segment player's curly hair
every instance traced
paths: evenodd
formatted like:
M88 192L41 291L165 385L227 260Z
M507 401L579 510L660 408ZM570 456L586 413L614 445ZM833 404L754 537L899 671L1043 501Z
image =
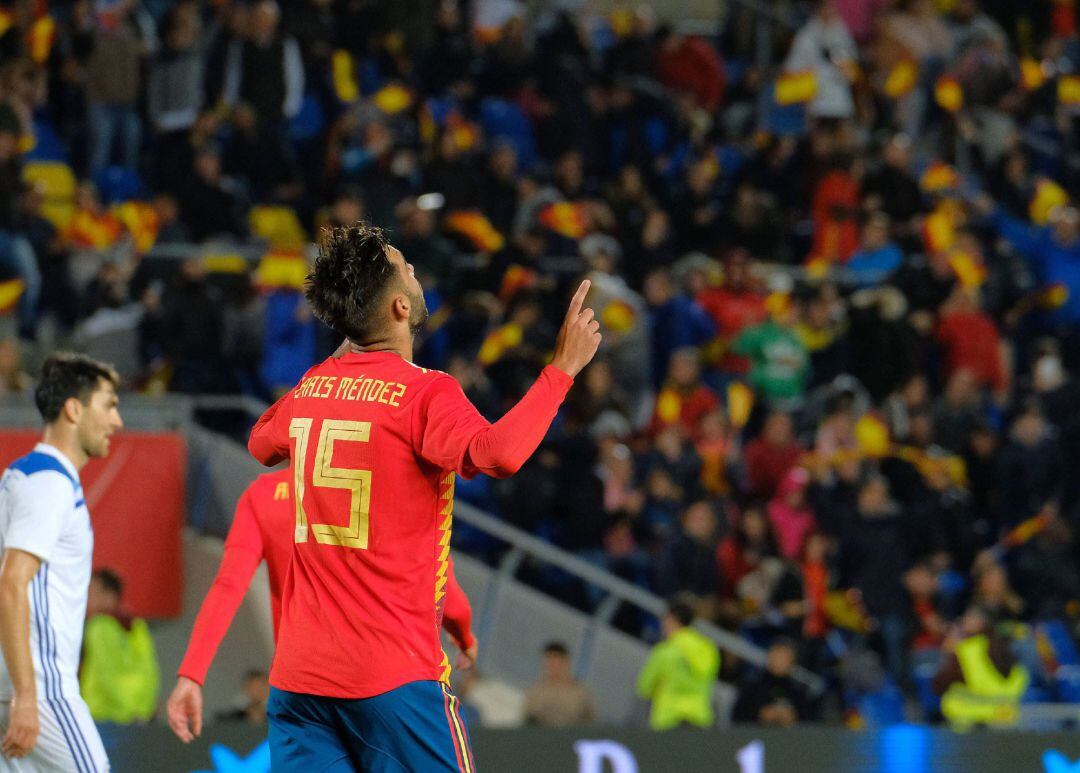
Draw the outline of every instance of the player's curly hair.
M338 333L357 343L369 342L383 322L378 316L379 303L399 275L389 257L389 244L383 229L361 222L351 225L331 228L324 231L316 260L306 279L306 296L316 317Z
M48 358L43 366L41 377L35 389L35 403L45 423L52 423L59 417L65 402L73 397L88 405L91 396L100 386L102 381L111 383L114 388L119 388L120 378L116 371L109 365L80 354L58 352Z

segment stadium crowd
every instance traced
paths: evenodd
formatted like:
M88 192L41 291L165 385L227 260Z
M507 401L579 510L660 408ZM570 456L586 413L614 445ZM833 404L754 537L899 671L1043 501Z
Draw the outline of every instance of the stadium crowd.
M47 342L74 340L118 362L132 389L273 396L336 346L303 302L304 244L321 226L367 218L385 228L422 277L431 314L419 361L452 373L485 416L497 417L522 394L548 357L568 290L586 273L605 336L600 359L581 376L544 447L514 479L461 482L459 495L660 595L692 594L699 614L767 645L778 637L810 669L828 675L835 706L864 717L903 700L927 718L939 717L939 696L966 675L951 654L965 636L989 636L1001 674L1026 669L1032 700L1075 700L1080 581L1077 542L1080 448L1080 216L1069 202L1080 184L1080 40L1071 3L958 0L883 0L774 3L793 27L773 29L777 60L762 66L748 22L736 11L716 37L686 36L644 7L604 15L531 10L516 2L178 1L14 2L0 4L0 295L17 328L0 345L0 393L28 388L22 361ZM533 580L574 603L592 604L591 592L537 569ZM808 698L798 697L799 711L749 711L748 718L812 716ZM481 552L493 547L463 528L462 546ZM637 630L650 623L622 613L619 624ZM235 255L268 251L254 268Z

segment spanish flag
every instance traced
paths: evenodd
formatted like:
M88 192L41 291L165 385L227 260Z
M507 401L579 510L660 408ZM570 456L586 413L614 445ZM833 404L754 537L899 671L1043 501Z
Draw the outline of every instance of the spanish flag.
M388 115L396 115L411 107L413 100L413 95L411 91L399 83L391 83L378 90L371 98L374 105L384 113Z
M24 282L20 279L12 279L0 282L0 314L7 313L14 309L25 288Z
M978 288L985 282L987 275L987 270L984 264L974 256L965 251L957 249L951 249L948 255L948 264L964 288Z
M332 53L331 62L332 81L335 94L340 102L347 104L354 104L359 98L360 93L358 83L356 78L355 65L352 55L345 49L337 49Z
M1034 194L1029 206L1029 215L1032 222L1040 226L1046 225L1049 221L1053 210L1060 206L1068 203L1069 195L1063 188L1054 181L1043 177L1037 181Z
M461 117L458 113L454 112L447 119L446 128L452 135L459 150L466 151L473 149L478 143L480 139L480 133L478 127L473 123Z
M1034 92L1043 86L1046 80L1046 76L1042 64L1037 60L1031 57L1025 57L1020 61L1021 75L1021 81L1024 89L1029 92Z
M787 106L808 103L816 97L818 89L816 74L810 70L804 71L783 73L778 77L775 87L775 103L780 106Z
M861 452L870 458L883 458L890 452L890 436L888 428L884 421L877 414L867 413L856 422L855 429L855 438Z
M636 325L636 314L633 308L623 300L614 300L604 306L600 313L600 320L605 331L621 334L628 332Z
M935 86L935 100L940 107L951 113L956 113L963 107L964 101L963 89L956 78L947 75L939 78Z
M496 230L488 218L478 210L456 210L448 214L444 220L444 227L449 231L465 236L478 251L489 253L498 251L505 246L505 239L501 233Z
M894 66L887 77L883 86L884 93L890 98L895 100L903 98L912 92L916 87L919 73L917 63L911 59L904 59Z
M1060 104L1068 106L1075 106L1080 105L1080 76L1076 75L1062 75L1058 80L1058 100Z
M105 249L116 244L123 231L123 226L116 216L108 212L99 216L84 210L77 210L73 216L68 227L67 239L74 247L84 249Z
M127 201L114 206L112 211L131 235L137 251L143 253L149 251L155 244L159 228L159 219L156 211L153 206L144 202L132 201Z
M670 425L678 423L680 419L682 410L682 399L678 392L671 388L663 388L658 396L656 406L656 414L659 420L662 425Z
M956 238L956 218L953 206L946 206L944 202L937 209L925 218L923 226L923 239L928 253L942 252L950 249L954 246Z
M56 37L56 25L54 19L48 14L37 19L31 26L27 34L27 48L31 58L36 64L43 64L49 59Z
M515 323L508 323L495 330L487 336L481 346L478 356L479 363L488 367L501 359L506 352L520 344L523 339L523 329Z
M940 161L935 161L927 167L920 179L920 188L927 193L937 193L950 190L955 190L960 186L961 180L960 176L952 166Z
M728 386L726 392L726 399L728 416L733 427L740 429L746 425L751 415L755 400L754 392L749 386L740 381L731 381Z
M500 287L499 298L505 303L509 302L517 293L520 289L531 286L535 283L536 276L534 271L518 264L513 264L508 267L503 276Z
M263 256L256 270L256 281L258 285L266 289L290 289L303 290L309 269L308 263L301 251L284 249L278 250L272 249Z
M1069 298L1069 290L1067 286L1061 283L1054 283L1041 290L1036 296L1036 304L1041 310L1052 311L1063 307Z
M539 215L539 222L561 236L572 239L579 239L584 236L588 228L588 216L585 204L578 202L559 202L543 208Z

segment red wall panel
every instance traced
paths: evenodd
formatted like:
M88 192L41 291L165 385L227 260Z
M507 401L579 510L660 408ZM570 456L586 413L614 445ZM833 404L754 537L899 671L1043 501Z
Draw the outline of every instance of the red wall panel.
M125 583L124 602L134 615L152 618L168 618L180 615L182 599L182 532L186 509L186 448L181 434L125 432L113 436L108 458L91 460L80 474L95 533L94 567L115 570ZM0 431L0 469L31 450L41 434L29 431Z

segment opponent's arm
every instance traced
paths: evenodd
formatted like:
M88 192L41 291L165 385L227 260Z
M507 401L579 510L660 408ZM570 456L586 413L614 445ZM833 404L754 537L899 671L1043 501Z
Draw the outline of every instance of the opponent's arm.
M0 565L0 610L0 647L14 690L9 723L0 745L0 752L9 757L18 758L26 756L35 746L40 728L39 723L35 676L30 647L30 611L28 587L42 564L37 556L19 549L10 548L5 550Z
M593 358L602 339L592 309L581 309L590 285L587 279L581 284L570 305L557 339L553 361L519 402L493 425L485 421L464 395L459 385L449 379L432 387L430 395L417 412L419 452L425 459L446 469L455 470L468 477L480 472L496 477L507 477L517 471L537 448L544 437L575 377Z
M214 656L247 592L252 577L263 557L264 547L249 489L240 499L225 545L225 550L218 572L197 616L184 658L178 670L178 681L167 703L167 714L170 728L186 744L202 733L202 685Z

